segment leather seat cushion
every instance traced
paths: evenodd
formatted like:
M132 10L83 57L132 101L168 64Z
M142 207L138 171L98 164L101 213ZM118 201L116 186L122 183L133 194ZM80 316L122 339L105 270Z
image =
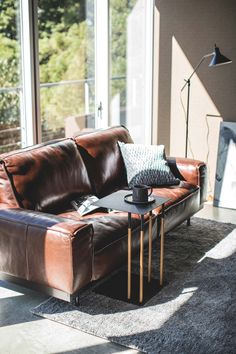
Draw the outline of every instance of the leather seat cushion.
M182 200L189 197L197 191L199 190L199 186L194 185L187 183L189 182L181 181L179 185L175 186L153 188L153 195L165 198L170 198L168 199L170 200L165 203L165 210L177 204ZM157 215L161 213L161 207L159 207L155 209L154 208L153 213Z
M119 212L121 213L96 213L80 217L76 211L60 214L60 216L71 218L76 218L80 220L84 223L92 223L94 230L94 235L93 239L94 251L93 274L93 280L96 280L110 273L122 265L127 261L127 244L128 222L127 213ZM132 215L132 254L134 255L139 249L139 241L140 219L138 215ZM144 242L146 245L148 238L148 221L144 225ZM153 238L156 234L156 222L153 222ZM148 215L145 216L145 221L147 221Z
M127 235L128 225L128 220L127 213L124 212L114 213L99 212L91 214L86 215L82 217L75 211L71 211L59 214L59 216L82 221L84 223L93 224L94 234L93 240L94 244L94 249L95 253L103 248L104 248L121 238ZM140 225L140 219L138 215L132 215L132 229L133 229ZM146 215L145 220L149 217Z

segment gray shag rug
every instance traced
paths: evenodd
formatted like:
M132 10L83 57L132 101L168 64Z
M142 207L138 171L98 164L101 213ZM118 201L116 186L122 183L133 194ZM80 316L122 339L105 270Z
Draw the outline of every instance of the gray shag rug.
M148 353L171 353L192 354L221 353L227 354L236 352L236 229L236 225L220 223L213 221L196 218L192 218L190 228L183 224L165 236L165 278L168 284L142 307L97 294L91 289L81 294L79 307L77 308L63 301L51 298L32 310L33 313L46 318L129 347ZM158 278L158 268L157 263L153 271L154 277ZM138 260L132 267L138 269Z

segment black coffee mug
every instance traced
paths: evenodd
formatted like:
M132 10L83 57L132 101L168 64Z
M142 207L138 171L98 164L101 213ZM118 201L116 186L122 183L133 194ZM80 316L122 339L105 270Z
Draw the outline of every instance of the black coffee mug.
M152 190L154 190L149 186L142 184L138 185L134 185L132 189L133 189L133 202L148 202L148 197L152 194ZM150 193L149 191L150 188Z

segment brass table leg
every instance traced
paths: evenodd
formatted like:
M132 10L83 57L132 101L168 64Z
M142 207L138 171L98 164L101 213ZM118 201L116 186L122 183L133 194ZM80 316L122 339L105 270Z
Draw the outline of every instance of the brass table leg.
M141 221L140 238L140 281L139 298L139 302L142 303L143 299L143 249L144 231L143 227L144 225L144 217L145 216L141 215Z
M148 259L148 281L150 284L151 279L151 275L152 261L152 211L150 211L149 216L149 242Z
M161 222L160 239L160 286L164 285L163 284L164 265L164 205L162 205L161 218Z
M131 298L131 257L132 259L131 250L131 237L132 233L131 228L131 213L128 213L128 276L127 293L127 297L129 301Z

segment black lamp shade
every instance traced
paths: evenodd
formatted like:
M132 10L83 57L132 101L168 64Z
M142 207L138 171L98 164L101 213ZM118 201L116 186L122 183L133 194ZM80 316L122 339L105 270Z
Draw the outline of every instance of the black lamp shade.
M215 46L215 48L214 52L213 57L209 65L211 68L211 66L215 66L227 64L232 62L232 60L228 59L228 58L221 54L219 48Z

